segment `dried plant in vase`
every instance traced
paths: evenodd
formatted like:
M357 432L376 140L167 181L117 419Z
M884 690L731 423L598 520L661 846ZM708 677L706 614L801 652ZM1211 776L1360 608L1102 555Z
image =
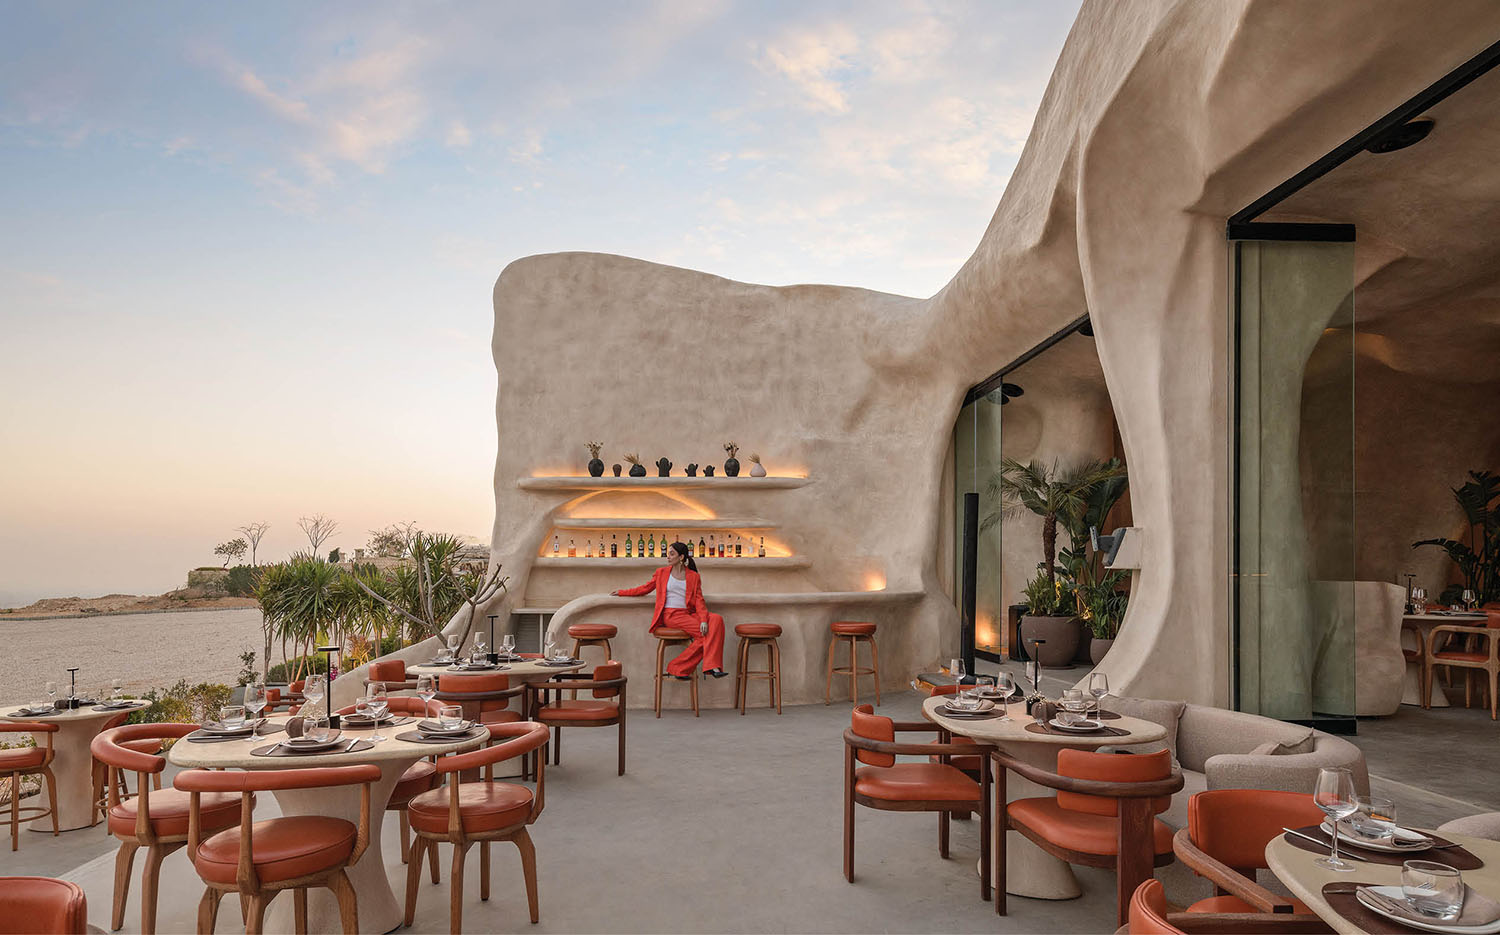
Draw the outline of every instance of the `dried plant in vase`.
M749 459L752 465L749 472L751 477L765 477L767 473L758 454L750 454Z
M604 443L590 442L585 444L591 455L591 459L588 463L588 470L591 477L602 477L604 470L604 464L599 457L599 455Z
M625 454L625 459L631 466L629 470L629 476L634 477L645 477L647 473L646 468L641 463L638 453Z
M724 465L724 472L726 476L733 477L738 476L739 472L740 464L736 457L738 446L731 441L724 444L723 448L729 456Z

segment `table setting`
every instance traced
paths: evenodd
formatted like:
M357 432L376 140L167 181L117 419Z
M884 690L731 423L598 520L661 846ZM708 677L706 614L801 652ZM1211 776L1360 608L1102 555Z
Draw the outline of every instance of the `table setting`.
M416 743L451 743L457 740L468 739L477 732L488 735L488 729L481 723L465 719L461 705L443 705L437 719L424 719L418 722L415 729L398 736L400 740Z

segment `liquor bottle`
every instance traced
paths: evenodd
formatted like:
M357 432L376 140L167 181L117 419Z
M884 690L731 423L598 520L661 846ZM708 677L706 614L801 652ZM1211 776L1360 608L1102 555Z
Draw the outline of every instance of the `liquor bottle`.
M757 557L762 558L766 557L766 552L764 542L764 538L763 535L760 539L758 553Z
M653 558L655 557L655 541L654 536L648 540L649 544L649 554L645 551L642 552L643 555L648 555ZM643 550L646 546L642 546Z
M601 539L598 552L598 558L606 558L605 543L601 535Z
M717 557L721 558L725 557L725 541L719 541L717 548Z
M568 558L574 558L577 556L575 543L573 539L570 539L568 550Z
M586 539L586 547L585 558L593 558L593 551L592 544L591 540Z
M694 545L690 539L686 542L688 557L693 559L695 550Z
M706 546L703 538L700 534L700 538L697 545L697 554L701 557L706 557Z
M734 557L738 558L742 558L742 543L739 535L736 535L734 547Z
M710 533L707 556L711 558L715 556L714 536Z
M626 558L631 558L633 546L631 537L627 534L624 549L625 547L624 556Z
M618 557L618 547L616 534L611 534L610 553L610 558L614 558Z
M558 536L554 535L552 546L552 551L553 557L557 557L559 554L559 549L560 541Z
M660 555L664 558L666 557L669 546L668 540L663 532L660 543Z

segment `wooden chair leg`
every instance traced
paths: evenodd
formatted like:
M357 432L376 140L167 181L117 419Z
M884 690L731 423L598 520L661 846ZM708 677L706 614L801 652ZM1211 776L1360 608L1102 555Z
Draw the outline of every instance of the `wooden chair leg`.
M407 809L403 808L399 810L400 843L402 863L409 863L410 858L411 840L409 815Z
M526 829L522 828L517 834L514 839L520 853L531 921L534 924L539 922L539 899L537 886L536 859L534 845Z
M690 687L691 702L695 718L700 716L699 701L699 693L698 688L699 680L695 674L691 678Z
M267 903L275 896L275 890L270 893L262 894L253 894L250 899L245 921L246 935L260 935L264 926L264 915Z
M20 774L12 771L9 775L9 783L11 807L10 823L11 829L11 849L14 853L18 848L18 834L20 821L19 816L19 802L21 797Z
M341 926L344 935L355 935L359 932L357 896L344 868L340 869L328 879L327 886L334 894L339 907Z
M742 716L744 714L743 689L747 668L745 656L748 639L742 636L737 643L737 658L735 674L734 693L736 704L740 707Z
M453 935L459 935L462 931L462 911L464 872L467 844L454 842L450 882L450 930Z
M49 767L45 767L40 771L46 782L53 837L60 835L57 796L57 788L56 781Z
M1128 921L1130 901L1137 887L1154 873L1153 818L1150 799L1118 799L1117 878L1117 926L1125 926Z
M1430 661L1424 660L1419 681L1422 692L1422 709L1431 709L1431 703L1433 679L1432 665Z
M480 862L481 866L480 875L480 895L481 901L489 900L490 880L490 841L483 841L480 845Z
M858 640L854 637L849 637L849 671L851 702L854 706L858 706L857 665L857 652Z
M428 839L430 874L432 883L436 884L440 883L440 871L438 863L439 856L438 843L436 839Z
M656 663L656 673L654 677L655 698L654 702L655 716L660 719L661 713L662 687L665 653L665 641L658 640Z
M404 922L405 927L411 927L414 921L415 907L422 869L423 858L428 852L425 838L419 836L408 864Z
M870 637L868 641L871 653L875 695L877 707L881 705L880 688L880 679L878 657L878 652L874 638Z
M296 935L307 935L308 924L307 893L306 887L298 887L293 890L294 902L294 923Z
M143 868L142 889L141 932L145 935L154 935L156 922L161 862L171 853L183 845L159 845L148 848Z
M623 697L620 702L621 714L618 724L617 749L618 760L617 775L624 776L626 768L626 740L625 707Z
M993 895L997 915L1005 915L1007 911L1007 868L1008 820L1006 806L1006 770L1002 768L992 773L993 801L991 812L991 832L995 838L992 850L992 863L996 880Z
M844 873L847 882L854 883L854 803L853 792L854 756L853 748L846 745L845 754L844 798L843 819L843 843Z
M939 854L942 859L948 859L950 855L950 813L945 810L938 813L939 835Z
M825 687L825 705L831 704L831 682L833 674L835 653L838 642L838 637L834 636L830 641L828 653L827 671L827 675Z
M199 904L197 924L197 932L201 935L211 935L215 932L218 906L223 894L220 890L213 887L206 887Z
M775 701L778 715L782 714L782 689L779 642L773 639L770 645L773 653L774 659L773 663L774 671Z
M118 931L123 925L130 887L134 857L139 845L131 842L122 842L116 856L115 865L115 874L111 926L111 931Z

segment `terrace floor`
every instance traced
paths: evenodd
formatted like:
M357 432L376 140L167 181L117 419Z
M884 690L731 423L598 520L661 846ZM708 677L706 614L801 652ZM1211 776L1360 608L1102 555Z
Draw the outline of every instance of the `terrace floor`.
M979 898L975 867L978 854L977 822L954 822L951 860L936 855L936 816L856 810L856 884L847 884L841 875L841 734L848 721L848 703L787 708L781 717L762 707L742 717L735 711L665 712L661 720L634 711L629 722L630 769L625 777L614 776L614 730L568 730L562 766L548 769L547 808L532 830L539 858L541 923L528 926L518 856L504 845L496 847L491 901L478 900L478 860L469 860L464 923L467 931L600 932L1108 932L1114 930L1113 874L1077 867L1085 895L1076 901L1050 902L1011 897L1005 919ZM23 832L20 852L0 851L0 874L45 874L78 881L87 890L92 924L108 931L115 845L100 826L59 837ZM163 865L159 932L192 931L201 885L180 850ZM1459 800L1404 786L1392 789L1409 823L1432 824L1484 809ZM1404 727L1428 722L1399 716L1361 733L1372 767L1416 760L1397 753L1416 739ZM447 931L447 847L442 886L423 882L415 931ZM1177 902L1208 895L1201 882L1174 865L1158 872ZM388 815L385 856L397 894L404 892L404 866L399 862L395 815ZM900 719L918 719L919 695L908 691L887 694L881 712ZM139 931L139 859L124 932ZM240 931L238 915L227 905L219 918L219 932ZM275 799L265 796L257 817L274 815ZM1494 775L1467 763L1453 773Z

